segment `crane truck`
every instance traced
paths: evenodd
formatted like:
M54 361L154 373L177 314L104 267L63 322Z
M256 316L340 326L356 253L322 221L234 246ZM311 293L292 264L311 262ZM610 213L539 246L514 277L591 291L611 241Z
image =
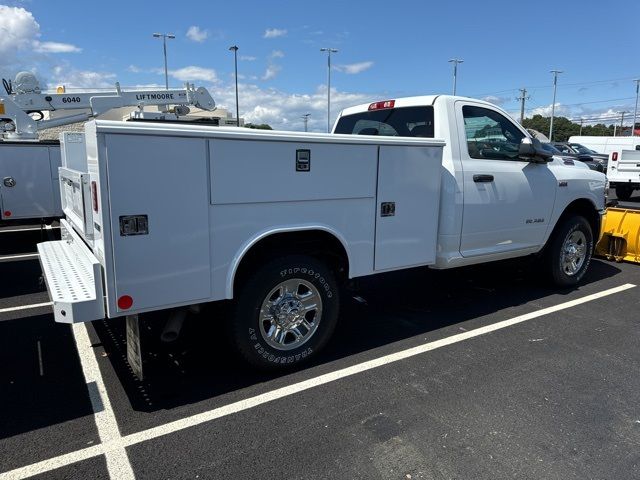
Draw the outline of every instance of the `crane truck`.
M135 338L138 315L160 310L167 311L167 324L177 329L186 315L203 303L231 300L230 318L210 318L219 324L215 341L222 341L225 332L242 359L259 368L276 369L299 364L315 356L328 341L339 318L341 291L354 278L416 267L444 269L525 256L538 256L538 264L557 287L578 285L588 269L605 207L605 175L550 154L502 109L483 101L455 96L435 95L380 101L343 110L330 134L276 131L268 132L189 125L95 120L85 124L86 152L66 163L81 165L81 170L60 170L67 219L62 221L62 240L41 243L37 246L56 321L72 323L127 316L128 338Z
M174 119L189 112L188 104L206 110L215 110L215 103L207 90L203 87L197 88L187 84L184 89L122 91L117 82L114 91L87 91L80 93L50 93L42 92L37 78L30 72L20 72L13 82L3 79L4 93L0 95L0 221L58 217L62 216L58 172L61 162L60 143L56 141L38 141L38 132L50 128L86 121L115 108L137 105L138 109L134 114L135 119ZM44 119L44 112L76 110L89 109L85 112L75 113L57 118ZM69 134L61 148L73 148L80 137ZM152 105L164 107L164 112L145 112L143 107Z

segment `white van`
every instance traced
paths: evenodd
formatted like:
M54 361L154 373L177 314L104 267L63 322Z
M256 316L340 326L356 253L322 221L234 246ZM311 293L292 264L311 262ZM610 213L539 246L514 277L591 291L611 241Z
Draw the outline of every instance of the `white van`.
M578 143L598 153L609 154L614 151L629 150L640 150L640 136L615 136L570 136L568 143Z

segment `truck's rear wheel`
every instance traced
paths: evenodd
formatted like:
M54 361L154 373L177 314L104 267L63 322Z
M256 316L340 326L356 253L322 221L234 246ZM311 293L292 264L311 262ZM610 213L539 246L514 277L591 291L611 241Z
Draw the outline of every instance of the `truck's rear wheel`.
M617 185L615 188L616 195L617 199L624 201L628 201L630 198L633 192L633 188L631 186L627 185Z
M588 268L591 260L593 249L593 235L590 223L582 216L570 216L561 223L554 232L547 247L545 262L552 281L556 285L562 287L570 287L575 285L582 279Z
M303 363L320 351L328 341L335 327L339 311L339 287L331 270L315 258L301 255L292 255L275 260L259 268L240 289L235 304L231 328L232 340L241 356L253 366L263 369L276 369Z

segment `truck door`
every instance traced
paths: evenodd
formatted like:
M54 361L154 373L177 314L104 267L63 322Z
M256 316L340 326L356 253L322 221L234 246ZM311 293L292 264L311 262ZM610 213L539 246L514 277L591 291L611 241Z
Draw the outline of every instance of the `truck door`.
M53 186L54 180L51 169L50 156L50 150L57 150L53 154L59 155L59 148L46 145L2 144L0 148L0 191L2 220L13 219L36 218L60 215L59 199L53 195L59 191Z
M462 255L466 257L526 249L542 244L548 226L555 199L556 179L546 164L538 164L520 160L517 156L520 143L526 133L500 112L484 105L456 101L456 115L462 160L464 205L460 249Z

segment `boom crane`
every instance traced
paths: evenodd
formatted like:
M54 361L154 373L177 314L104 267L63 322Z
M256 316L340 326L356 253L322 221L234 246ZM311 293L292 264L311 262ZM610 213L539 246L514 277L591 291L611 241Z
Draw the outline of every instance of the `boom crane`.
M215 102L207 90L202 87L197 88L187 83L184 89L156 90L122 91L118 82L115 86L115 91L100 91L77 93L43 93L35 76L29 72L20 72L12 83L2 79L6 95L0 95L0 118L5 120L2 136L6 140L37 140L39 131L49 128L88 120L112 109L129 106L137 106L142 112L144 107L152 105L166 107L168 112L177 116L187 114L189 105L210 111L215 109ZM44 120L43 111L76 110L89 108L89 112L52 119ZM33 114L41 115L39 119L34 119ZM171 109L167 109L172 105L178 107Z

